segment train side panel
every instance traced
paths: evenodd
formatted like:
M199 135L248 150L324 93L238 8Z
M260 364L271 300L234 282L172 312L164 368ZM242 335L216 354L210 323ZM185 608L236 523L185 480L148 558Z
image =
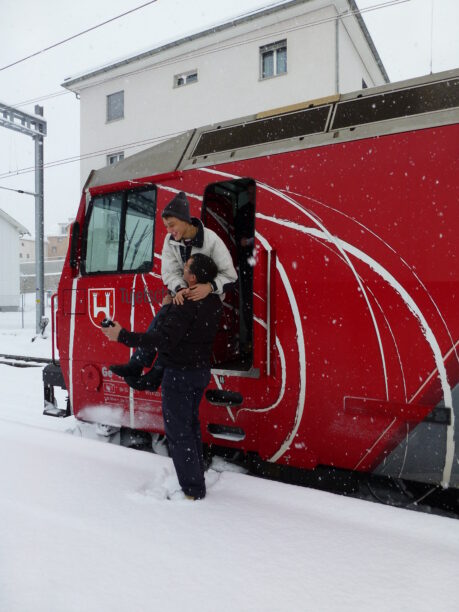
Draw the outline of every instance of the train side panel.
M323 465L366 471L382 469L401 474L400 455L408 466L417 452L414 438L430 418L430 464L424 465L418 478L458 485L453 399L459 380L458 244L459 224L456 181L459 128L453 125L369 138L184 171L178 177L156 184L156 208L159 213L175 191L186 191L195 216L200 216L207 186L250 178L256 181L256 206L253 301L253 360L249 371L216 369L200 411L204 441L256 452L265 460L307 468ZM59 349L75 415L87 420L163 432L159 393L135 392L108 371L108 364L128 361L128 348L107 343L98 328L97 316L106 311L128 328L145 330L158 306L139 296L161 290L160 259L165 230L157 213L154 237L154 263L148 273L80 275L66 266L59 289ZM215 390L234 392L243 397L237 406L211 401ZM77 220L84 226L87 204L83 198Z

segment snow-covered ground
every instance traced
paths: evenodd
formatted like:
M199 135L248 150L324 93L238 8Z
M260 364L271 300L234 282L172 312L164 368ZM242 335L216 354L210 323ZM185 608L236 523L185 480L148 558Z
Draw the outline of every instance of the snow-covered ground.
M402 510L299 487L266 481L224 469L222 462L215 462L208 474L208 496L202 501L166 500L166 492L178 487L169 458L81 438L74 419L56 419L42 416L41 368L19 369L0 364L0 610L6 612L134 612L255 611L265 612L392 611L457 611L459 607L459 520ZM33 310L21 331L19 313L0 313L0 353L50 355L50 340L37 339L33 344Z
M45 331L45 339L40 336L36 337L35 330L35 294L25 294L25 312L0 312L0 353L4 354L27 355L38 357L51 357L51 327L50 323ZM50 307L46 306L45 311L45 316L50 318Z

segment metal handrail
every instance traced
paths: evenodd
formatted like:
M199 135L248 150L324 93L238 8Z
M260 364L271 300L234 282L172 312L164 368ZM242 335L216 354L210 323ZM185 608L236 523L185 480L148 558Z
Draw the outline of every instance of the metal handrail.
M58 295L57 293L54 293L51 298L51 323L52 345L52 363L56 364L55 355L55 328L57 333L57 325L55 322L55 317L56 315L54 307L54 302Z

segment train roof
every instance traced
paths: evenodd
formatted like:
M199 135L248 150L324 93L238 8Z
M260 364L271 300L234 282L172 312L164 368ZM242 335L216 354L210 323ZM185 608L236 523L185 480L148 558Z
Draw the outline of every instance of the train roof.
M340 142L459 122L459 68L445 72L341 95L306 102L191 130L131 156L113 166L105 167L90 174L85 188L129 182L134 182L138 179L198 167L204 167L227 162L270 155Z

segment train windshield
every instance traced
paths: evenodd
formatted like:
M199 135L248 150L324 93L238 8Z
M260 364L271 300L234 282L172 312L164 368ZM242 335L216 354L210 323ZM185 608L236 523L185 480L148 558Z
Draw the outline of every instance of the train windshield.
M211 184L205 189L202 211L202 220L205 226L215 231L229 249L238 274L238 281L234 289L226 294L224 302L224 332L215 344L215 365L225 369L248 370L252 366L253 358L253 288L255 224L255 203L256 183L251 179L245 178L237 180Z
M97 196L92 200L89 211L89 219L86 225L84 244L82 268L85 274L108 273L138 272L150 270L153 263L153 243L155 223L156 201L156 190L142 190L109 194Z

